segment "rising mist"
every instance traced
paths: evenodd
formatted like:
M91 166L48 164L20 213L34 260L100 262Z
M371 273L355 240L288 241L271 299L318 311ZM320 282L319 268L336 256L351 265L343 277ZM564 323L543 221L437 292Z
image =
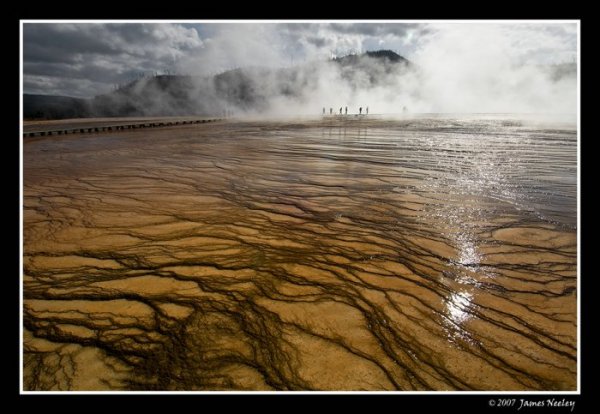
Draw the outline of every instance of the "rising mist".
M215 24L205 23L212 30L201 39L193 40L194 30L186 28L177 45L193 43L194 47L183 54L180 47L168 49L157 42L155 56L172 56L172 69L168 75L142 77L108 93L101 93L89 102L89 114L97 116L120 116L219 115L230 112L238 116L268 116L319 115L324 107L337 113L347 106L349 113L357 113L359 107L369 107L371 112L380 114L417 113L576 113L578 104L576 50L572 34L577 29L575 24L428 24L424 25L372 24ZM143 59L136 68L141 72L152 72L154 62ZM396 49L379 55L364 50L377 51L376 45L394 45ZM402 42L392 43L390 33L401 35ZM158 23L153 30L165 28Z

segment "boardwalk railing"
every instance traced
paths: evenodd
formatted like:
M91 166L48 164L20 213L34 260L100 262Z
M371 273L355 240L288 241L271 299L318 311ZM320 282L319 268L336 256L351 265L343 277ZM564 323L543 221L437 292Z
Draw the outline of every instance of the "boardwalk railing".
M220 121L222 118L213 118L211 119L191 120L169 121L142 122L122 124L82 127L68 128L64 128L52 130L28 131L23 133L24 137L46 136L87 133L94 133L110 131L118 131L130 129L164 127L180 125L197 124Z

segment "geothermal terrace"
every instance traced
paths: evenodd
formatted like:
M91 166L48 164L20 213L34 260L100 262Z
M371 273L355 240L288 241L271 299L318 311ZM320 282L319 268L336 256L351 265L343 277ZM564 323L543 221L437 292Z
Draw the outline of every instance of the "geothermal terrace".
M420 116L397 119L324 119L262 122L237 120L44 136L23 138L23 380L25 390L575 390L577 385L577 142L575 126L505 117ZM24 133L83 127L67 124L26 124ZM89 121L85 128L115 126L114 121Z

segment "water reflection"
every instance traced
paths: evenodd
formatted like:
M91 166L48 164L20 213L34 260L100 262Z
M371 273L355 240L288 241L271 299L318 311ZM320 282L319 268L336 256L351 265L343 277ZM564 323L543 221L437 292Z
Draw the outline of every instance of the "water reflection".
M473 294L465 291L459 291L461 292L452 293L446 303L446 307L449 319L456 324L460 325L468 319L471 315L468 311L471 304L473 298Z
M473 235L466 233L461 233L457 235L455 241L457 246L458 252L458 258L457 262L462 265L475 267L479 265L481 257L473 240L474 239Z

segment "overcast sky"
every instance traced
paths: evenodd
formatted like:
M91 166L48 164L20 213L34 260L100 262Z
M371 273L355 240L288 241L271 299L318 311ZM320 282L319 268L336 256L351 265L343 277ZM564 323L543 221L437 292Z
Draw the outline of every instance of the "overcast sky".
M212 74L237 67L250 66L291 66L315 59L327 59L333 54L343 55L348 53L382 49L391 49L418 64L419 60L431 55L432 48L442 49L447 52L440 65L447 65L461 59L486 59L494 49L494 56L504 56L516 65L529 64L548 64L574 62L577 58L577 26L573 23L513 23L491 24L471 22L467 23L350 23L346 22L314 23L122 23L116 24L94 23L23 23L23 88L26 93L90 97L111 91L115 84L124 84L141 73Z

